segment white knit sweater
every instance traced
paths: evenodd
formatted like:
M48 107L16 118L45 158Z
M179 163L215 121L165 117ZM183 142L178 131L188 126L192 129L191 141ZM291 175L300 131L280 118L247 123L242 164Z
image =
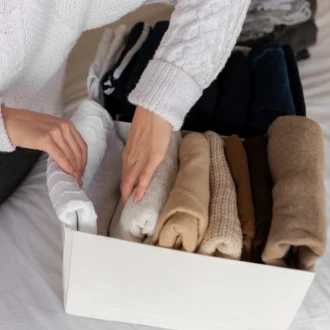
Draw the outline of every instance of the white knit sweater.
M70 52L80 36L86 30L102 26L112 22L143 5L160 2L175 6L170 25L153 60L148 65L138 85L129 97L130 102L144 107L154 112L171 123L174 129L180 128L187 113L200 96L203 90L213 81L225 64L241 30L250 0L81 0L77 1L59 0L0 0L0 102L10 107L23 108L61 116L63 109L61 94L65 71L66 61ZM0 110L0 151L12 151L13 147L10 143L3 124Z

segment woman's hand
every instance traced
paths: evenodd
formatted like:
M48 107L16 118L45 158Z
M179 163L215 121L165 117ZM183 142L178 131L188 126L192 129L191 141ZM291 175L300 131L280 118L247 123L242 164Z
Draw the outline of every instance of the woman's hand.
M83 176L87 161L87 146L83 139L70 120L61 119L53 116L28 110L21 109L9 108L4 106L2 109L2 115L7 133L12 144L15 146L37 150L41 150L48 153L58 164L65 172L76 178L79 184L82 184L81 178Z
M149 185L155 171L164 159L167 151L172 131L172 127L168 122L157 115L141 107L137 107L131 127L125 149L123 153L123 167L121 189L123 203L126 203L134 188L137 187L136 193L134 197L134 201L139 201L144 195Z

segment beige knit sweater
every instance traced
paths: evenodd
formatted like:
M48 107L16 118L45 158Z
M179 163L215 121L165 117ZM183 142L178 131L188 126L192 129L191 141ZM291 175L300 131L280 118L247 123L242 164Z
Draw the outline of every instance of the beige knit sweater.
M207 132L205 135L210 145L211 160L210 169L210 190L211 194L209 211L210 215L209 225L207 231L198 251L200 254L211 255L215 255L221 257L233 259L240 259L242 248L242 232L238 215L235 185L226 160L224 149L224 142L220 136L213 132Z

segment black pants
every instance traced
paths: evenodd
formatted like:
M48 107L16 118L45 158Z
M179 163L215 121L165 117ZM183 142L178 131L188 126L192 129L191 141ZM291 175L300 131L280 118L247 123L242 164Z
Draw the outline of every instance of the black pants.
M0 152L0 204L9 197L24 180L38 160L42 152L28 149L17 148L14 152L8 153L4 153Z

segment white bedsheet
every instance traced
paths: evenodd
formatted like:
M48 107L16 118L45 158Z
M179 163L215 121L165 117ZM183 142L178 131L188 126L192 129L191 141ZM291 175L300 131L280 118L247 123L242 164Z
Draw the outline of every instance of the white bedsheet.
M46 157L43 157L23 184L7 202L0 207L0 330L7 330L107 330L146 330L146 327L140 326L93 320L70 316L64 313L62 299L62 245L59 220L57 220L49 199L45 179ZM312 49L312 59L303 62L300 66L308 109L308 116L319 122L323 129L326 142L326 182L327 199L330 200L330 46L330 0L320 0L318 19L318 23L320 30L318 45ZM290 330L330 330L330 246L328 246L327 253L317 266L316 278ZM328 237L330 240L330 202L327 206L328 225Z

